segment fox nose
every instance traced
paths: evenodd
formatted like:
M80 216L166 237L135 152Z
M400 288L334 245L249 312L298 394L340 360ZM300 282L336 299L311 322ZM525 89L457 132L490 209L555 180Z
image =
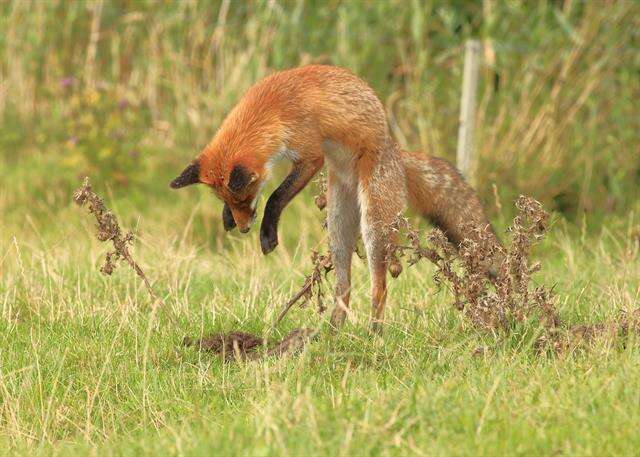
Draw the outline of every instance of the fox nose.
M253 212L248 219L249 220L242 220L245 218L241 217L239 223L237 218L236 221L239 232L244 234L249 232L252 225L255 220L256 216L256 214L254 210Z

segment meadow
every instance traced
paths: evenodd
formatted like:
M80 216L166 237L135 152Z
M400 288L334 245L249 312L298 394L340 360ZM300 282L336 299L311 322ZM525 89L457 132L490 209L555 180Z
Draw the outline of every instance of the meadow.
M369 278L364 261L354 257L351 319L336 336L329 333L326 314L319 316L313 305L293 308L272 335L279 338L297 327L321 328L320 335L298 355L232 364L182 345L182 338L238 329L263 335L311 269L310 251L327 249L322 213L313 205L313 184L282 213L279 247L268 256L261 255L256 228L246 235L222 230L221 205L205 188L171 191L167 185L202 148L243 91L261 77L278 69L314 62L346 66L371 83L387 107L391 129L401 146L454 160L464 41L475 36L484 43L476 137L478 156L473 181L501 238L512 218L515 197L523 193L539 199L552 214L550 233L531 255L543 265L533 281L553 289L561 318L571 324L601 323L638 308L640 288L640 7L633 1L453 2L390 1L370 2L123 2L2 2L0 8L0 455L634 455L640 445L640 346L634 334L559 353L536 351L537 323L524 323L506 334L480 331L454 307L451 291L434 283L432 265L418 264L392 281L383 336L367 333ZM122 223L137 234L132 250L163 303L156 309L140 278L123 266L107 277L98 271L107 247L95 239L94 221L72 202L72 193L86 175ZM426 233L429 225L409 216Z

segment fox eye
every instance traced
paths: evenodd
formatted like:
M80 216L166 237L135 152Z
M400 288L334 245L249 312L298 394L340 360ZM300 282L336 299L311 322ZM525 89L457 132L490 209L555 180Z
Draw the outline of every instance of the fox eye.
M233 198L233 197L226 203L230 205L231 206L236 207L240 207L245 206L250 204L252 200L252 196L250 195L242 198L236 197L238 198Z
M236 165L232 170L229 176L227 187L231 192L236 193L240 192L242 190L257 179L257 175L245 167L241 165Z

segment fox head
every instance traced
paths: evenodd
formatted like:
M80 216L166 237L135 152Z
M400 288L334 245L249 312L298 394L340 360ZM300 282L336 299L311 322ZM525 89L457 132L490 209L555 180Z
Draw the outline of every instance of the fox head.
M206 155L202 155L185 168L182 173L170 183L170 187L175 189L194 184L202 183L210 187L214 192L225 204L225 209L223 213L223 221L226 230L230 230L236 225L241 233L247 233L255 219L257 201L264 182L263 173L258 172L255 167L245 163L228 161L224 163L212 163Z
M258 198L265 182L269 177L270 164L274 155L283 145L287 130L279 117L278 110L274 110L271 103L262 96L257 96L251 88L225 119L210 142L171 184L171 188L179 188L192 184L201 183L211 188L217 197L224 202L223 220L225 229L229 230L236 226L243 233L247 233L255 219Z

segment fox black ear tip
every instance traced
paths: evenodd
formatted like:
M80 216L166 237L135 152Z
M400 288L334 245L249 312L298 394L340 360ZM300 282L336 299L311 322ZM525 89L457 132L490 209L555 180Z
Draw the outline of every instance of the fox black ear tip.
M170 182L170 187L173 189L178 189L192 184L196 184L200 182L199 177L199 167L198 163L192 163L176 178Z

